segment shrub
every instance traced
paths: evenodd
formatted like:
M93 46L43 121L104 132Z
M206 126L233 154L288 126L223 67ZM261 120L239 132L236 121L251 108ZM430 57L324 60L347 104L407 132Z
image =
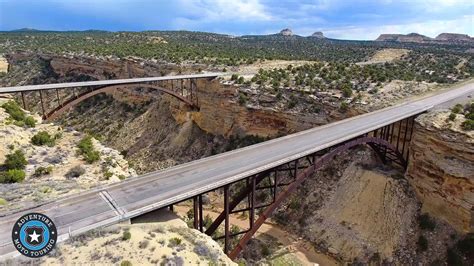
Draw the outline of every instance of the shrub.
M34 174L34 176L40 177L39 176L51 174L53 170L53 167L51 166L45 167L39 166L41 167L36 168Z
M177 237L174 237L170 239L169 242L168 247L175 247L181 245L182 241L183 240Z
M26 117L24 121L25 125L27 125L27 126L32 128L35 127L36 124L36 120L31 116L27 116L29 117Z
M452 109L452 113L453 113L457 114L462 112L463 110L463 106L460 104L456 104Z
M426 251L428 248L428 240L422 235L420 235L417 243L420 250L421 251Z
M462 124L462 128L465 130L474 130L474 120L469 119L469 120L464 121Z
M25 120L25 113L15 101L9 101L5 103L2 106L5 110L10 116L13 120L17 121L21 121Z
M125 260L121 262L120 266L132 266L132 263L129 261Z
M16 151L10 154L6 155L5 166L8 169L24 169L25 165L26 167L27 162L23 152L20 150L16 150Z
M91 136L87 136L82 139L81 140L77 146L79 149L79 153L83 156L85 161L89 163L93 163L99 160L100 158L100 153L97 151L95 151L93 145Z
M37 146L41 146L45 145L50 146L54 146L55 140L48 132L44 131L40 131L31 138L32 145L33 144Z
M122 236L122 240L124 241L132 239L131 238L131 233L128 231L124 231Z
M454 121L456 117L456 114L454 113L450 113L449 118L450 121Z
M422 214L419 218L419 225L421 229L426 230L432 231L434 230L436 225L435 224L434 222L428 214Z
M1 107L5 109L5 110L10 116L10 118L14 120L14 124L18 126L22 127L25 125L29 127L35 127L36 123L35 119L31 116L26 116L25 112L21 109L19 105L14 101L9 101L5 103L1 106Z
M0 198L0 206L8 205L6 204L9 202L6 202L8 201L2 198Z
M106 171L104 174L104 178L107 180L109 180L113 175L113 173L109 171Z
M339 105L339 109L343 112L346 112L348 110L349 106L346 102L341 102L340 107Z
M8 171L0 173L0 183L15 183L22 182L25 178L25 174L24 170L18 169L9 169Z
M231 79L233 81L237 80L239 77L237 74L232 74Z
M346 87L342 89L342 93L344 97L348 98L352 96L353 93L351 88Z
M245 105L245 104L247 101L247 97L245 95L241 94L239 96L239 104L241 105Z
M76 178L84 174L85 173L85 169L81 166L80 167L79 165L72 168L66 173L66 177L69 178Z

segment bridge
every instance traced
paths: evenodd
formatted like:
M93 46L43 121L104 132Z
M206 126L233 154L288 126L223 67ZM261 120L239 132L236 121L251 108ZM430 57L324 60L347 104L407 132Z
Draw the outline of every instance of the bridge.
M62 241L87 231L131 219L158 209L167 208L172 209L175 204L188 200L193 200L193 227L224 242L224 251L234 260L258 229L279 205L291 193L304 181L341 153L359 145L367 145L374 149L382 162L395 164L403 168L407 166L409 155L408 146L413 132L414 120L416 116L436 106L474 93L474 84L470 83L427 97L347 119L243 148L183 164L161 171L157 171L117 183L61 198L26 210L0 214L0 258L16 254L10 239L12 225L21 215L30 212L41 212L52 218L58 229L58 240ZM222 212L207 229L203 226L203 195L216 190L223 198ZM247 212L249 220L248 227L239 232L230 232L230 215ZM270 192L266 198L258 197L262 191ZM235 238L239 242L233 245Z
M63 113L79 103L89 98L101 93L111 93L120 88L125 89L145 88L160 91L170 95L178 99L186 104L193 109L199 109L199 101L197 95L197 80L204 79L215 79L219 74L199 74L140 78L94 81L48 84L7 87L0 88L0 94L13 93L19 93L21 96L21 101L24 109L28 110L32 102L37 102L36 98L28 101L28 97L35 98L31 93L37 93L41 107L42 115L43 119L50 121L53 120ZM60 91L65 91L65 93L60 93ZM48 100L51 104L46 104ZM53 107L48 109L48 105Z

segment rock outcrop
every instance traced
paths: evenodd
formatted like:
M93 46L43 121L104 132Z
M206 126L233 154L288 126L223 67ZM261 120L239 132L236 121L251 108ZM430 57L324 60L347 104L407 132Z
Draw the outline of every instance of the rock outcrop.
M416 33L405 34L382 34L375 40L378 41L387 41L406 42L410 42L423 43L431 41L432 39L426 36Z
M407 172L407 177L423 204L423 211L427 212L434 216L442 218L461 232L474 232L474 213L474 132L465 132L460 129L461 115L459 115L453 123L446 122L450 111L437 111L420 116L416 120L410 151L409 166Z
M453 41L455 42L462 41L466 42L473 41L474 39L470 37L470 36L466 34L448 33L440 33L435 39L435 40L444 41Z
M426 43L454 44L463 44L470 43L474 42L473 38L466 34L448 33L443 33L439 34L436 38L432 38L416 33L405 34L381 34L375 41L401 42Z
M201 129L214 135L231 136L257 135L264 137L273 137L293 133L327 123L329 117L320 115L284 112L273 110L270 108L253 108L250 106L243 106L238 103L239 93L238 88L232 85L227 85L221 84L218 80L210 81L199 80L197 84L199 89L198 94L200 109L198 112L188 111L184 108L182 103L176 100L171 105L171 110L173 115L178 123L184 123L190 120L197 124Z
M318 32L314 32L310 37L315 38L322 39L326 38L323 33L324 32L319 31Z
M292 36L294 35L291 29L286 28L286 29L281 30L279 34L277 35L288 36Z

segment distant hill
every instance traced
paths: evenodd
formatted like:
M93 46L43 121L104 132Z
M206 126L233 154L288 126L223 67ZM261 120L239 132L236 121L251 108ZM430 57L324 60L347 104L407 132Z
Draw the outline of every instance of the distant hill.
M11 30L11 32L37 32L42 31L37 29L31 28L22 28L20 29Z
M391 42L416 43L444 43L453 44L460 43L473 42L474 39L469 36L465 34L449 33L443 33L439 34L436 38L432 38L416 33L405 34L381 34L375 41Z
M444 41L473 41L473 38L466 34L450 33L440 33L435 39L435 40Z

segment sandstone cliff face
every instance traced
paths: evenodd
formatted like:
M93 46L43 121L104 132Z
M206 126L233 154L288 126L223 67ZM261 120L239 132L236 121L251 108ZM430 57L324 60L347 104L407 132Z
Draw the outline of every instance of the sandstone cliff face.
M183 104L174 99L171 105L171 111L174 117L180 124L190 120L194 122L203 130L214 135L231 136L257 135L264 137L273 137L293 133L320 125L328 123L328 117L315 114L293 113L277 111L270 108L255 108L243 106L238 103L238 89L231 85L222 84L217 80L208 81L200 80L197 84L200 110L196 112L187 110L182 106Z
M463 132L459 127L461 115L452 123L446 123L449 111L438 111L423 115L416 119L415 127L410 150L409 166L407 172L407 177L414 188L423 204L423 211L427 212L434 216L442 218L458 230L462 232L473 232L474 228L473 214L474 208L474 132Z

